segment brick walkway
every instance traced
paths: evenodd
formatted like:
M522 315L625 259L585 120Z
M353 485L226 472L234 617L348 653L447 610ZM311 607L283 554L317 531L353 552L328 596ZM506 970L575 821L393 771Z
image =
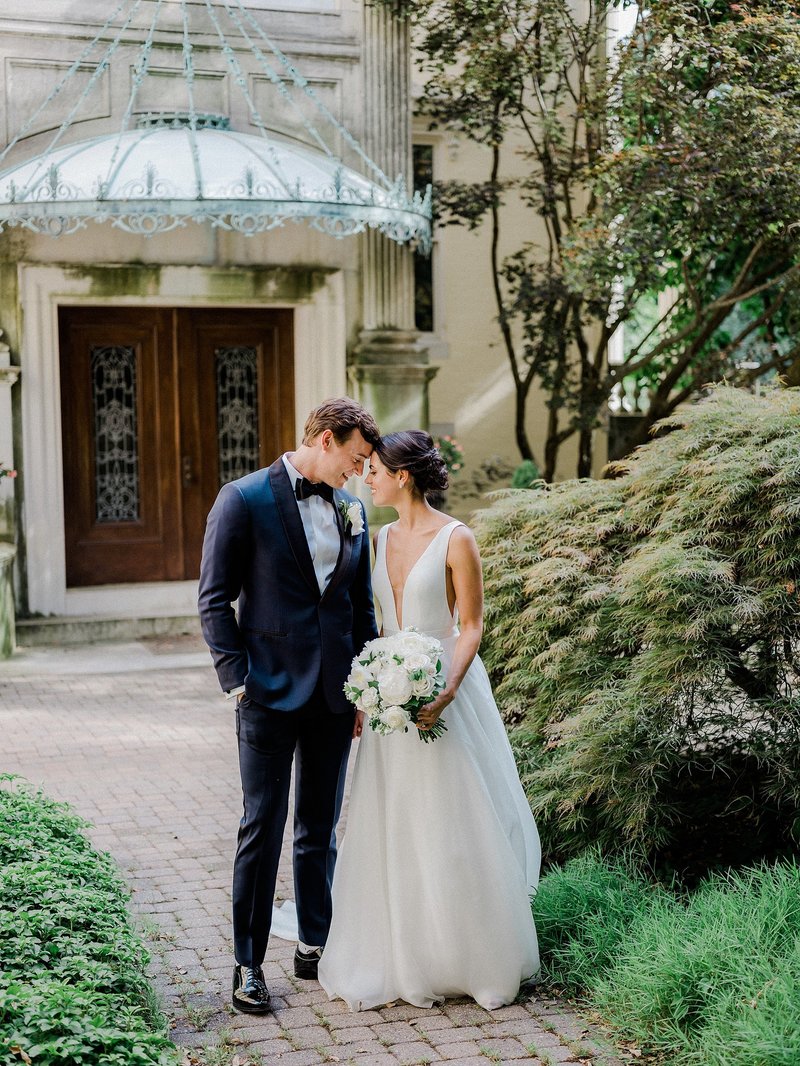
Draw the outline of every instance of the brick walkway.
M115 644L68 653L62 651L0 663L0 770L19 773L57 799L65 800L94 825L90 835L97 846L111 852L129 880L153 955L153 977L172 1023L174 1041L186 1048L186 1062L302 1066L331 1062L381 1066L446 1062L451 1066L487 1066L488 1062L520 1064L590 1063L594 1066L614 1066L620 1062L585 1021L554 1000L528 994L513 1005L490 1013L467 1000L449 1001L441 1008L419 1009L402 1003L354 1015L339 1001L331 1003L316 982L296 981L292 971L292 945L274 939L264 966L275 1009L272 1015L257 1019L233 1013L228 1006L232 960L229 922L231 857L241 805L232 710L221 698L211 665L198 665L196 644L168 660L143 647L135 668ZM292 895L289 841L287 836L277 889L281 899Z

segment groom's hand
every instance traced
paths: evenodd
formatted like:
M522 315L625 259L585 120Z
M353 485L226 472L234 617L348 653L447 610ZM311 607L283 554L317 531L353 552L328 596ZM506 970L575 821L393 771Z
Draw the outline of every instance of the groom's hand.
M358 738L362 735L365 717L365 713L362 711L356 711L352 736L354 740Z

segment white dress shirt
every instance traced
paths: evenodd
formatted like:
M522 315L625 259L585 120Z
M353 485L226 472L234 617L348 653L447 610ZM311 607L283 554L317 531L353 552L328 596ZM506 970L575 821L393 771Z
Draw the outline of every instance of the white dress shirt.
M334 505L329 503L318 495L312 495L308 499L296 501L312 559L320 593L323 593L333 575L341 548L341 538ZM297 480L303 477L292 464L286 453L282 458L293 488Z

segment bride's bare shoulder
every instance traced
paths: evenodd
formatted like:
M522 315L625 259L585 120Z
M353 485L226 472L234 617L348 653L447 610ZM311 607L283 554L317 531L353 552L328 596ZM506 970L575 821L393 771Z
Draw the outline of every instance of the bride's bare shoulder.
M471 528L456 518L450 518L448 522L460 521L458 525L454 528L449 539L448 562L467 557L473 558L478 556L477 542Z

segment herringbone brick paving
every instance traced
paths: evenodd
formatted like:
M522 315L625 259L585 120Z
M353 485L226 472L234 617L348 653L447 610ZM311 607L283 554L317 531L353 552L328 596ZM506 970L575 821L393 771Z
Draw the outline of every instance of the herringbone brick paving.
M621 1062L587 1023L559 1002L528 992L513 1005L491 1012L463 999L425 1010L401 1003L354 1014L340 1001L330 1002L317 983L297 981L292 974L292 944L273 939L265 962L265 975L273 996L274 1013L261 1019L235 1014L228 1008L232 961L229 920L231 859L241 805L232 707L221 698L211 664L198 666L195 644L185 666L173 655L168 669L152 654L152 668L126 669L127 659L116 644L97 646L80 673L69 673L69 657L60 649L55 671L20 669L26 657L0 664L0 770L18 773L53 797L67 801L92 824L91 837L97 846L112 853L127 879L153 955L152 975L172 1025L173 1040L185 1048L186 1062L256 1063L307 1066L328 1062L383 1066L444 1062L451 1066L486 1066L490 1062L530 1066L576 1062L612 1066ZM292 897L290 839L287 832L278 886L280 898Z

